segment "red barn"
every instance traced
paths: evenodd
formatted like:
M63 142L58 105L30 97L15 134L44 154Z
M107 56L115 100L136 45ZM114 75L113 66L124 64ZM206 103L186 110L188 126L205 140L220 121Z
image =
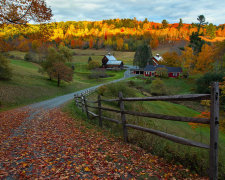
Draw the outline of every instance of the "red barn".
M159 68L163 68L167 69L168 75L168 77L178 77L180 76L182 72L182 68L180 67L169 67L162 65L155 66L151 65L147 65L144 70L144 76L147 77L151 77L158 76L156 71L158 67Z
M105 68L123 68L123 63L122 61L118 61L114 56L109 53L103 57L102 62L102 67Z

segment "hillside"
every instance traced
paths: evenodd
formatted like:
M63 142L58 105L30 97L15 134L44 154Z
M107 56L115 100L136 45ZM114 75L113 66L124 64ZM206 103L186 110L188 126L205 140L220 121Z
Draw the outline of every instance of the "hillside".
M177 144L153 135L140 131L129 129L128 134L129 142L133 143L156 155L163 157L170 162L178 162L192 170L192 171L202 175L207 175L209 161L208 150ZM183 122L168 121L150 118L145 118L126 115L126 120L128 124L133 124L144 127L163 131L164 132L196 141L202 143L209 144L209 139L210 135L208 126L202 125L204 126L190 124ZM130 111L152 113L177 116L190 117L197 117L204 109L198 102L194 103L182 103L162 102L158 101L156 102L125 102L125 109ZM147 92L151 85L141 84L141 80L134 79L125 82L112 85L109 85L93 94L88 97L88 101L96 101L98 93L103 93L102 99L112 99L116 98L119 91L122 91L125 97L138 97L149 96L151 95ZM193 82L176 79L165 80L167 89L169 94L187 94L191 93L194 86ZM225 147L225 133L221 130L219 136L219 177L223 180L225 165L224 167ZM103 128L108 131L120 137L123 136L121 126L109 121L103 120ZM113 112L103 111L103 116L121 121L120 115ZM101 106L108 108L119 110L118 103L112 102L103 102ZM89 123L98 125L98 118L95 118L88 121ZM73 110L69 112L75 111L79 114L82 114L80 110L71 105ZM98 114L98 111L93 108L89 108L89 110ZM224 121L224 117L221 113L221 121ZM83 114L82 116L83 120L85 117ZM172 86L176 84L175 88Z

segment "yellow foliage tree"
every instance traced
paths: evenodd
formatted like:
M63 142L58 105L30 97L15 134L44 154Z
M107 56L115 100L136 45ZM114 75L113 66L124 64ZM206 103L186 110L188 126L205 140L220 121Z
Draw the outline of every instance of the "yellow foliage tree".
M117 40L117 50L122 50L123 46L123 40L124 39L120 38L118 39Z
M205 43L202 47L201 51L198 55L196 62L195 68L194 71L197 72L204 73L209 71L213 69L214 58L214 54L213 49L210 45L206 44Z
M196 56L195 56L192 48L187 46L184 49L184 51L182 51L181 59L181 63L182 67L186 69L189 73L190 72L193 70L196 60Z
M159 64L167 65L165 66L177 67L181 66L181 63L180 58L176 52L167 52L162 55L163 59L163 61Z

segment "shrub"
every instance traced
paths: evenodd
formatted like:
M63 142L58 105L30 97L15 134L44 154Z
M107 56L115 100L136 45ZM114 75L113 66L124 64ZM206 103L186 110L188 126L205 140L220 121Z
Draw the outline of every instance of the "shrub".
M152 83L152 79L151 78L147 78L145 81L146 84L151 84Z
M11 79L12 75L12 71L10 67L9 66L9 62L7 58L0 53L0 79L7 80Z
M92 60L88 65L88 69L92 70L100 67L100 63L98 61L94 60Z
M129 82L128 80L128 85L131 87L135 86L135 82L131 80Z
M150 91L152 95L165 95L167 94L166 87L163 81L157 78L157 79L152 82Z
M118 97L120 91L121 92L122 92L124 97L131 97L135 96L135 92L131 88L127 87L127 84L123 82L118 82L120 83L114 83L107 85L107 95L114 97Z
M91 74L89 76L90 79L92 79L105 78L109 76L107 75L105 69L98 68L93 70L92 70Z
M88 65L92 60L92 58L90 56L88 59Z
M97 89L97 93L102 96L104 96L104 94L107 90L107 86L101 86Z
M222 73L210 72L205 74L197 80L197 90L196 88L197 93L206 93L204 94L210 93L210 84L215 81L221 82L223 81L224 73Z

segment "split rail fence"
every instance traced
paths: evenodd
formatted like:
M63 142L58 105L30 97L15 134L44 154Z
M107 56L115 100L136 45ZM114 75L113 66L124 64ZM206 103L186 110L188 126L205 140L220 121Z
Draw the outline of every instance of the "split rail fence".
M213 180L217 179L218 175L218 142L219 120L219 82L213 82L211 89L211 94L192 94L184 95L162 96L153 97L135 98L124 98L122 92L119 93L118 99L103 99L99 95L97 101L89 101L84 94L74 96L75 103L77 107L81 108L83 113L84 111L87 115L88 119L90 119L90 115L94 118L98 118L99 122L99 126L102 127L102 119L107 120L122 125L124 142L128 142L128 133L127 129L131 128L153 134L169 140L180 144L202 148L209 149L209 177ZM176 116L166 115L150 113L136 112L125 110L124 102L147 101L197 101L199 100L211 100L210 115L210 119L202 118L197 118ZM210 124L210 145L205 144L197 142L180 137L156 130L135 125L131 124L127 124L126 119L126 115L131 115L136 116L153 118L166 120L170 120L184 122L188 122L206 124ZM119 113L121 117L121 121L107 117L102 116L102 111L110 111L115 113ZM102 102L119 102L120 110L108 108L102 106ZM88 109L93 108L98 110L98 115ZM89 104L97 104L97 106L91 105Z

